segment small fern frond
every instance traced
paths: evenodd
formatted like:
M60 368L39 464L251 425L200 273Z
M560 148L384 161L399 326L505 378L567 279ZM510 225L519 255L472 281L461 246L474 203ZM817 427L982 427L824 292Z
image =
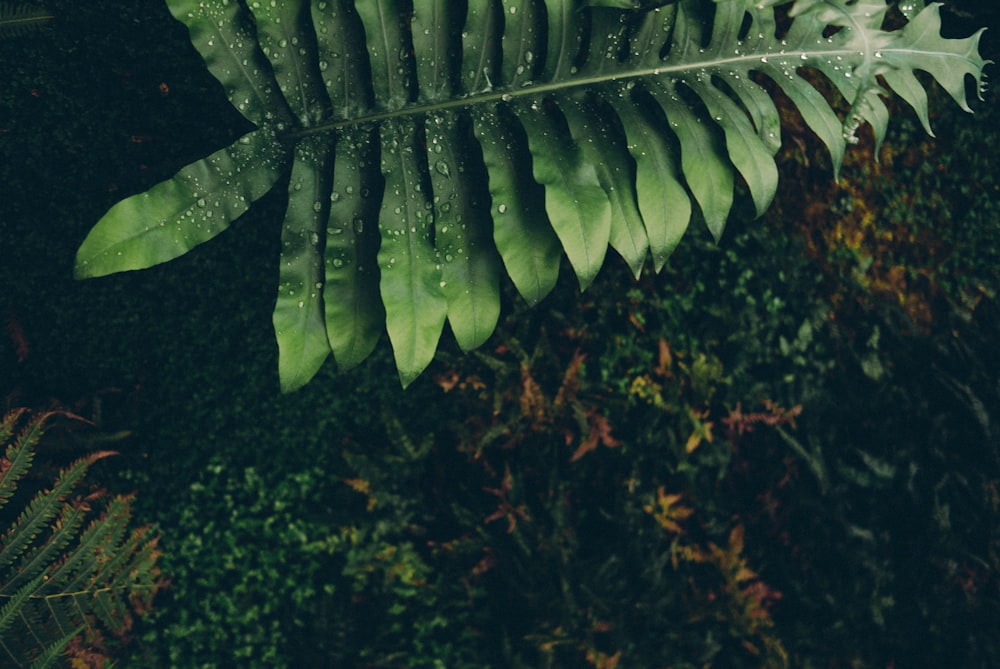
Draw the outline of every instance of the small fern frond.
M51 667L57 666L70 642L86 628L81 626L64 635L61 639L48 646L31 664L30 669L47 669Z
M22 416L26 413L26 409L15 409L6 414L0 426L0 443L8 443L3 456L0 460L0 509L4 506L16 490L17 483L30 468L34 455L34 448L44 433L45 421L56 412L45 413L32 417L21 430L16 439L11 439L15 432Z
M0 597L21 587L22 583L35 577L51 565L76 535L86 515L86 508L79 505L68 505L64 506L60 517L54 524L54 530L46 542L34 548L23 557L18 574L7 583L0 587Z
M21 417L29 411L25 408L18 408L9 410L0 421L0 443L6 443L14 433Z
M83 420L71 413L61 410L53 410L33 416L20 428L21 418L29 413L27 409L19 408L8 412L0 422L0 449L6 444L5 452L0 458L0 509L4 506L16 489L17 483L29 469L33 460L35 447L44 434L47 421L53 416L62 415L72 419Z
M69 643L87 627L100 637L103 629L119 637L131 628L134 615L147 611L155 593L163 585L159 580L157 538L147 526L129 531L131 497L114 496L105 503L98 494L79 499L74 490L93 463L114 453L110 451L98 451L78 460L60 472L53 486L36 494L0 538L0 656L17 667L42 667L58 665ZM6 435L7 449L2 460L6 500L13 495L13 481L25 475L43 431L44 421L55 411L31 417L26 410L15 410L0 420L0 435ZM96 518L89 512L100 503L104 511Z
M30 598L38 589L44 581L44 575L39 575L29 583L20 587L0 609L0 639L5 638L7 630L11 627L14 622L20 618L23 608Z
M88 588L88 577L95 572L100 573L99 556L103 554L112 554L125 530L124 526L121 522L122 512L128 507L124 498L118 497L110 502L106 513L91 523L81 536L78 547L50 572L50 577L42 591L43 594L84 590Z
M19 36L33 29L41 28L55 17L44 8L5 2L0 2L0 38Z
M25 549L60 511L65 500L93 462L115 453L108 451L103 451L81 458L61 472L58 480L51 490L39 494L20 515L13 525L2 538L3 545L0 549L0 570L7 569Z

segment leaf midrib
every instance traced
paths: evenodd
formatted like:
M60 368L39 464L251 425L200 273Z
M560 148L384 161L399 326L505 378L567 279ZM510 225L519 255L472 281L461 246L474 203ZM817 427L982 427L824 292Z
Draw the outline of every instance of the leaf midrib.
M760 64L762 58L779 58L797 67L810 67L810 59L819 59L859 53L854 47L818 50L765 50L743 53L730 57L655 66L586 76L576 76L563 80L537 84L531 84L515 89L499 88L445 101L430 101L406 106L396 109L370 113L352 118L331 121L283 134L283 138L294 139L392 119L445 111L498 102L508 102L525 97L536 97L577 88L583 88L615 82L623 82L648 77L687 73L709 68L716 69L728 66L743 72L753 69L750 64ZM962 56L951 52L931 52L908 48L883 48L878 50L883 54L915 54L925 57L929 55L957 58L968 60Z

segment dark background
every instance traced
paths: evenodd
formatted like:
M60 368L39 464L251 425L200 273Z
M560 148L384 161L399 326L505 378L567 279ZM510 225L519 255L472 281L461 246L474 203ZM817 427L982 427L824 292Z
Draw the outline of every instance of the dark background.
M363 368L339 376L329 362L313 382L292 395L279 395L271 322L282 197L271 193L226 232L175 261L147 270L80 282L71 278L75 251L91 227L112 204L168 177L182 166L230 143L246 127L187 40L186 31L158 0L77 3L47 2L56 19L44 30L0 39L0 310L13 336L0 338L0 391L17 391L13 403L41 407L57 401L98 422L103 431L129 430L133 436L115 445L123 456L98 468L106 484L124 490L138 489L138 521L159 523L165 535L166 565L183 584L165 597L163 624L223 641L192 642L187 651L161 632L144 631L146 661L157 654L163 666L196 666L196 661L226 666L238 661L211 646L236 647L225 628L237 618L202 616L223 631L207 632L181 610L214 585L192 585L208 567L182 566L180 529L191 525L182 515L195 506L192 484L205 485L207 466L239 472L252 468L282 472L345 470L337 450L349 438L376 448L393 440L386 430L384 408L389 406L413 434L429 433L445 418L434 413L446 399L428 373L402 393L385 342ZM954 245L968 250L968 270L953 277L952 303L974 282L988 295L996 291L997 152L1000 148L1000 126L990 93L971 118L936 94L935 180L919 172L897 175L899 188L939 188L953 205L949 224L966 235ZM745 261L776 294L792 292L782 271L802 261L760 255L776 251L747 236L748 226L768 226L769 234L787 230L788 220L736 222L719 250L711 250L700 231L688 235L669 271L652 285L669 295L671 280L684 287L714 281L723 254L757 254ZM530 318L544 328L547 310L571 322L576 300L613 301L632 284L622 263L612 259L588 298L577 298L569 281L562 286L571 296L547 301ZM946 34L965 36L978 26L997 26L1000 12L993 4L969 1L945 6ZM918 136L910 114L895 117L889 145ZM687 314L692 340L729 316L701 315ZM92 445L85 437L74 437L53 458L69 458ZM997 58L997 43L991 30L982 41L984 54ZM899 346L910 362L935 349ZM790 173L791 188L806 189L803 173ZM809 296L787 296L786 304L814 304ZM935 666L913 656L895 666ZM259 647L248 641L246 654L262 662ZM169 660L162 655L172 643L180 655ZM919 621L909 628L915 639L923 630ZM998 619L994 616L973 619L989 626ZM19 359L16 343L27 344Z

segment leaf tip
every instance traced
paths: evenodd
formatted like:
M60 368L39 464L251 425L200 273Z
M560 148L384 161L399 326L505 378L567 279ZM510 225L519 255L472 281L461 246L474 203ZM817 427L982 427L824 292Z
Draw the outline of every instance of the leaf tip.
M420 371L408 371L401 369L398 370L398 375L401 385L404 390L408 388L420 375Z

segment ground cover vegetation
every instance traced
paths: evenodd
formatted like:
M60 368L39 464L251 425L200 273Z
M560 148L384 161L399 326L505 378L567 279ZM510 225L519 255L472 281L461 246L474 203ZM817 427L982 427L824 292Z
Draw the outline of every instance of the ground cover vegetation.
M935 141L902 108L876 164L870 135L845 159L840 187L832 184L824 149L791 112L778 163L788 190L763 220L734 219L720 243L692 227L660 275L633 278L628 267L609 263L581 295L569 267L540 308L527 309L508 286L497 331L476 354L448 342L408 391L399 389L392 352L383 341L365 366L340 374L324 366L314 381L293 395L277 396L277 352L269 334L276 263L269 234L226 235L161 268L80 284L67 277L77 247L95 219L125 192L141 192L199 155L204 142L227 145L227 105L197 73L198 58L141 56L157 31L173 31L169 15L137 28L126 10L116 20L138 32L135 44L97 37L77 47L115 55L122 63L83 77L46 64L46 49L32 40L4 97L12 110L3 138L3 239L17 239L19 254L3 265L8 336L3 339L3 376L31 404L56 396L110 434L129 430L114 446L122 455L93 463L92 472L110 487L137 494L132 512L160 528L163 568L171 580L118 659L121 666L594 667L992 667L1000 657L998 438L997 280L996 113L986 105L970 120L932 99ZM955 2L945 27L961 35L996 18ZM278 197L235 224L249 232L285 210ZM130 102L97 112L84 102L99 97L91 87ZM184 120L203 113L208 99L219 126ZM58 22L29 36L60 38ZM151 2L133 10L145 20L156 15ZM72 18L96 10L53 6Z

